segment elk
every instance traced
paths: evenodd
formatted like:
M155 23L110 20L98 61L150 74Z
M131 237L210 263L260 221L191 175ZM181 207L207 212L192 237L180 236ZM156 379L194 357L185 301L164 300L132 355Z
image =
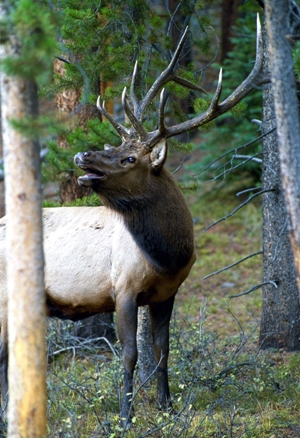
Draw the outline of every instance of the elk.
M158 404L163 410L172 407L168 381L169 325L175 296L179 287L188 275L196 259L195 254L192 218L185 200L172 175L164 166L167 154L167 139L200 126L222 114L235 105L247 94L262 82L262 45L260 27L258 21L257 52L255 64L249 76L228 98L221 102L222 76L220 72L218 85L209 107L203 114L197 115L192 119L170 127L165 126L164 113L167 97L165 91L161 90L158 112L158 128L148 133L143 124L147 108L164 85L170 81L174 81L202 93L201 88L175 74L179 57L184 45L187 29L183 34L168 67L163 71L143 98L139 101L135 92L137 64L134 69L130 90L130 103L125 88L122 97L123 110L131 124L130 128L121 125L107 111L103 102L98 98L97 107L118 133L122 140L120 147L106 146L104 150L79 153L74 158L75 164L85 173L77 179L81 186L91 188L99 195L103 203L102 207L72 207L48 208L43 210L46 296L48 316L76 320L101 312L116 311L118 334L122 348L122 357L124 368L124 391L120 413L122 425L126 428L130 424L134 369L137 359L137 346L136 339L138 306L149 305L154 348L157 362ZM0 378L2 401L6 398L8 389L7 376L7 304L5 238L6 218L0 219Z

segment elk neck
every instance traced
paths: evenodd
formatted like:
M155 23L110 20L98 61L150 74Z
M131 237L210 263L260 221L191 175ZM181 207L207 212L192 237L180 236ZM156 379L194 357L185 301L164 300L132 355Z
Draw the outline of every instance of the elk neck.
M157 271L166 273L170 275L174 275L182 268L188 264L194 252L194 244L193 225L192 218L184 197L177 185L173 177L166 169L162 168L159 174L151 176L146 185L145 190L137 196L130 194L123 191L120 195L109 198L100 194L101 197L106 205L120 214L123 218L125 225L148 261Z

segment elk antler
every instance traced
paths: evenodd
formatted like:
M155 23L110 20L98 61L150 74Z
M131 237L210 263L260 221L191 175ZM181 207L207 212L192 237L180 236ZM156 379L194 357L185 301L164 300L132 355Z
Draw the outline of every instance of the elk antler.
M145 142L148 138L148 134L146 130L144 128L141 122L137 119L135 115L131 110L127 102L126 91L126 87L125 87L122 94L122 103L125 113L131 122L139 137L141 141Z
M262 77L263 51L261 28L259 17L257 14L257 33L256 56L255 64L251 72L245 80L236 89L229 97L222 102L219 102L222 89L222 69L220 70L217 88L212 99L208 109L203 113L189 120L170 127L166 127L164 121L164 110L168 95L163 88L160 97L158 120L158 129L152 132L148 133L143 126L142 121L146 110L160 89L168 82L173 81L190 89L207 93L201 87L175 74L178 59L184 45L188 30L187 26L180 40L172 58L168 66L159 76L155 81L143 99L139 101L135 92L135 87L137 72L137 62L135 63L130 90L130 100L134 110L131 109L127 101L126 90L126 86L122 94L122 103L124 110L134 129L135 133L144 144L147 149L152 149L157 142L164 138L169 138L199 127L223 114L240 102L248 93L258 86L268 81L269 79ZM134 134L133 130L128 129L118 123L109 115L104 106L101 106L99 97L97 103L97 107L117 131L120 136L125 140L132 137Z
M178 83L188 88L207 94L205 90L199 86L193 83L186 79L180 77L173 72L177 66L177 62L184 45L188 30L188 26L187 26L180 40L172 58L168 66L160 75L153 84L142 101L139 104L136 99L134 104L134 113L136 117L140 120L142 120L144 114L149 105L156 95L161 88L168 82L173 81ZM136 70L135 73L136 76Z
M258 13L257 16L257 33L256 54L256 58L254 66L251 72L245 80L234 90L230 96L226 98L223 102L219 103L219 101L222 89L222 68L220 71L217 88L208 109L203 113L189 120L173 126L171 127L165 127L164 122L160 120L159 129L149 134L149 140L147 144L147 148L152 148L161 138L169 138L182 133L199 127L223 114L240 102L247 94L258 86L269 81L269 78L262 77L263 53L263 48L261 26Z
M97 103L97 107L101 113L110 123L115 129L119 135L123 140L128 140L130 137L130 131L122 125L117 122L107 111L105 107L105 100L101 106L101 98L102 97L98 96Z

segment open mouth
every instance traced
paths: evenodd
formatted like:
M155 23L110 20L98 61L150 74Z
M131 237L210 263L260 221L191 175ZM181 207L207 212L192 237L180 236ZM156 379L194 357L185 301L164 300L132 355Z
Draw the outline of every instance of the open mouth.
M89 172L84 175L79 177L78 179L79 181L96 180L103 180L106 176L103 172L99 171L95 172L96 171L87 168L81 167L79 167L83 170L87 170Z
M86 172L85 175L79 177L78 179L78 183L83 186L86 187L92 187L93 183L94 182L98 182L105 179L106 178L106 174L100 170L96 170L89 166L85 164L85 160L86 156L89 157L90 153L79 153L74 157L74 161L77 166L82 170Z

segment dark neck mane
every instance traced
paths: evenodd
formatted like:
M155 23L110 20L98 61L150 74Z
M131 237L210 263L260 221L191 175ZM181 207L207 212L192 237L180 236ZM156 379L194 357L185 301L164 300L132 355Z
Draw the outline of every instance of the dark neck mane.
M170 175L164 183L164 185L157 190L151 191L149 195L142 195L139 197L121 197L108 200L106 197L105 204L122 215L126 226L135 241L149 262L156 270L168 273L170 275L174 275L182 268L187 265L191 258L194 250L193 227L191 216L181 192Z

